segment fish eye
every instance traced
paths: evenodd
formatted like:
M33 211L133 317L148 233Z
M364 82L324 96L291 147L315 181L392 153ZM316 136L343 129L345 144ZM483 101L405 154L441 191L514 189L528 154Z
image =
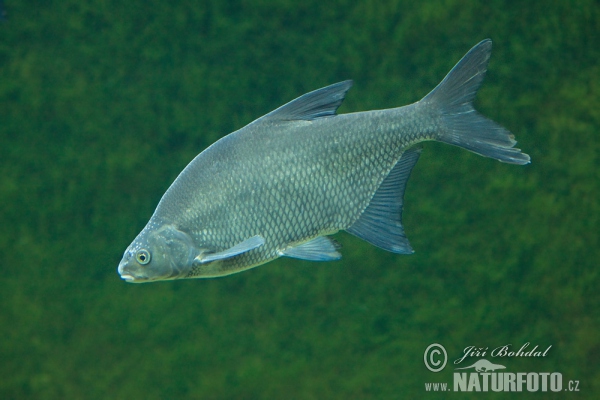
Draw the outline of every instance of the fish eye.
M151 260L151 256L150 252L145 249L140 249L136 254L136 259L139 264L144 265L148 264Z

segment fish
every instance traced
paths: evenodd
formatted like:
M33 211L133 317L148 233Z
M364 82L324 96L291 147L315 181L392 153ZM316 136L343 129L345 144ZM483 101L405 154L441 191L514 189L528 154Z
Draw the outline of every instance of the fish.
M515 146L516 141L509 131L476 111L472 103L486 73L493 41L486 39L473 47L432 91L418 102L402 107L344 114L336 113L352 84L349 79L308 93L282 106L215 142L194 158L178 176L165 193L147 224L125 251L118 267L119 276L127 282L138 283L166 280L221 277L247 270L281 257L286 257L312 261L333 261L341 258L339 242L329 236L343 230L383 250L399 254L413 254L402 223L403 198L409 176L421 153L423 141L441 141L505 163L523 165L530 162L530 157Z
M6 11L4 5L4 1L2 0L0 0L0 22L5 22L6 20Z

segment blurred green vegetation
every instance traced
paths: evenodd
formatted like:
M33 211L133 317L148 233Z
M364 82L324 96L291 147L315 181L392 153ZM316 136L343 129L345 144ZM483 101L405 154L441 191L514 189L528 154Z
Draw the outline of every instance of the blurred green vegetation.
M7 18L0 28L0 398L81 399L127 398L250 399L425 398L424 382L451 382L452 366L435 375L423 366L423 352L430 343L444 343L452 362L466 346L496 347L503 344L553 346L546 359L502 359L510 372L561 372L565 380L580 380L579 398L596 398L600 392L599 228L600 224L600 6L596 0L538 1L324 1L306 0L218 1L6 0ZM386 253L344 233L337 236L344 246L342 261L324 264L285 259L228 278L129 285L121 281L115 271L123 251L148 220L162 194L187 163L213 141L303 93L347 78L356 80L340 113L392 107L414 102L430 91L471 46L489 36L495 43L487 80L478 98L478 109L514 132L521 148L532 156L532 165L521 167L503 164L437 143L427 144L407 188L404 222L416 255L400 256ZM509 397L501 393L445 395L458 398ZM547 393L543 398L564 398L567 393Z

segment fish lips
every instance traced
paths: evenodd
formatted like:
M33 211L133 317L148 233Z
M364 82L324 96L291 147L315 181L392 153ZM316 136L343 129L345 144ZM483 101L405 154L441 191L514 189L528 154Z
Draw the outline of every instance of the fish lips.
M119 264L117 271L122 279L127 282L133 283L137 283L144 282L149 280L148 278L143 276L135 275L129 271L127 267L129 263L129 260L122 260Z
M130 283L140 283L156 281L177 279L184 275L186 272L176 268L171 268L170 273L165 275L148 276L141 271L134 259L128 259L124 258L119 264L117 271L123 280ZM153 274L149 271L151 275Z
M134 283L135 283L140 281L133 276L128 274L120 274L121 279L125 280L123 281Z

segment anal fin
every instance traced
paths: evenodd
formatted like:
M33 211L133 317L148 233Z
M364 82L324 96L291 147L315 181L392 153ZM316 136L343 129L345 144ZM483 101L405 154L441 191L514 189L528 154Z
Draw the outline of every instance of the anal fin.
M337 250L342 247L334 240L325 236L321 236L300 245L288 248L282 252L283 256L312 261L331 261L340 259L341 255Z
M405 151L375 193L369 204L358 219L347 231L352 234L374 245L391 252L403 254L410 254L414 252L411 247L404 231L401 220L403 205L403 198L407 182L414 166L418 160L422 149L418 147L414 147Z

